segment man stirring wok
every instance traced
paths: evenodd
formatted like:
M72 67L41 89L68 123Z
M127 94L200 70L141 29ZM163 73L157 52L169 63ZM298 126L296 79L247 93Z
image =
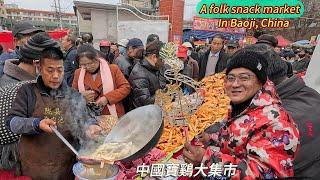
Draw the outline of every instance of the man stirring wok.
M84 98L79 93L68 87L65 81L63 81L64 74L63 59L63 55L60 49L51 47L42 51L40 59L40 75L35 83L23 85L19 90L14 103L6 119L7 125L14 133L22 135L19 144L19 151L22 175L31 177L34 180L61 180L74 179L72 171L72 166L75 162L76 158L72 152L53 132L51 127L56 127L65 138L75 147L85 141L87 137L91 139L101 128L93 123L89 123L90 119ZM27 48L32 48L32 44Z

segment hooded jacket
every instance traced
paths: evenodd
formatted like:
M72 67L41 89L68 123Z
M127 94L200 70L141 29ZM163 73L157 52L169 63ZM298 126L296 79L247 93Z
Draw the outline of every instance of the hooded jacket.
M237 166L237 170L232 179L272 179L290 177L294 176L293 161L298 151L299 143L299 132L293 120L281 106L280 101L277 95L274 87L271 81L267 81L263 87L259 90L252 100L249 106L241 113L233 118L231 118L232 109L229 110L228 119L222 121L220 129L211 135L211 142L214 146L210 146L206 149L203 161L208 168L215 163L220 163L223 165L232 164Z

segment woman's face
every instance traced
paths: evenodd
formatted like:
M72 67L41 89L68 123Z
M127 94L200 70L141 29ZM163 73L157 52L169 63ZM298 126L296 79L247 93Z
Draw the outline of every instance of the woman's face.
M94 59L90 59L84 56L79 59L79 63L80 67L86 68L85 69L86 71L90 73L94 73L99 67L99 65L100 65L98 60Z
M262 85L257 78L255 74L251 71L245 68L236 68L232 70L231 70L225 79L225 90L228 96L234 104L239 104L246 101L251 98L261 89Z

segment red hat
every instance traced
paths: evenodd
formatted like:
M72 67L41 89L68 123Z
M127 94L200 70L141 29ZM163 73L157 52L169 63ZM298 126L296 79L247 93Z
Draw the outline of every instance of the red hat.
M100 42L100 46L108 46L106 47L111 46L110 42L106 40L101 40Z
M180 45L178 48L177 57L180 58L187 58L187 54L188 48L184 46Z

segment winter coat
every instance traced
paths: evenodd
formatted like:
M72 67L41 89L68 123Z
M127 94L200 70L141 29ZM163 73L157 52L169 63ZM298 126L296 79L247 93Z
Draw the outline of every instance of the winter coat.
M210 167L213 163L230 164L237 165L237 172L231 179L272 179L288 177L292 177L294 174L293 161L298 151L299 143L299 132L293 120L281 106L273 85L269 80L254 97L248 107L241 113L233 118L231 118L232 109L230 109L228 119L224 120L220 123L221 126L217 132L211 134L211 141L212 145L207 148L202 162L204 162L206 167Z
M208 51L203 54L200 54L199 57L198 66L199 64L199 80L201 80L205 77L207 65L209 55L211 50L209 49ZM215 73L219 73L223 71L226 68L228 59L229 57L222 49L219 54L219 58L215 68Z
M310 61L310 59L305 57L306 58L304 58L301 60L297 61L293 63L293 70L297 72L299 72L306 71L309 65Z
M128 80L130 73L132 69L133 63L129 60L128 56L118 55L120 56L116 58L114 62L114 64L118 65L118 67L119 67L121 71Z
M74 45L74 47L71 47L67 52L65 56L64 63L65 79L68 85L71 86L72 84L75 70L79 68L79 65L76 59L77 57L77 49Z
M5 118L8 114L8 111L11 107L18 90L21 86L23 84L35 79L35 76L29 73L18 67L19 61L18 59L5 60L4 71L4 75L0 79L0 99L2 103L0 105L0 133L1 133L0 137L1 141L0 146L0 169L11 170L15 168L19 169L17 162L19 157L18 154L17 144L20 136L12 133L6 126Z
M130 96L131 101L134 108L135 108L147 105L152 104L155 102L155 94L158 89L160 89L164 88L166 83L165 79L159 70L155 69L148 61L144 59L137 63L132 70L132 71L129 77L129 81L132 88L132 92Z
M120 117L125 114L124 106L123 105L122 101L129 95L130 91L130 85L128 81L126 79L117 65L109 65L113 80L114 88L114 90L106 94L103 94L103 87L100 72L97 75L95 80L93 80L93 76L90 73L86 72L84 80L85 89L88 90L94 90L97 94L96 100L100 97L105 96L108 100L111 105L115 104L118 117ZM80 74L80 69L75 70L75 74L72 86L73 88L78 89L78 82ZM101 114L104 115L108 115L110 114L109 110L107 106L106 105Z
M25 71L18 66L19 64L19 60L17 59L6 60L4 67L4 74L0 79L0 87L3 87L9 84L16 83L21 81L34 80L36 79L36 77L30 73Z
M192 78L197 81L198 81L199 77L199 66L197 61L190 56L188 59L188 65L191 66L192 70L192 74L191 78Z
M9 112L16 97L18 89L24 84L33 83L34 81L35 80L31 81L23 81L15 83L10 83L6 85L2 88L0 88L0 144L0 169L5 170L12 170L16 169L18 175L20 171L20 167L18 161L19 160L18 141L20 137L20 135L15 134L7 127L5 119ZM1 180L1 176L0 174L0 178Z
M320 94L313 89L305 85L304 81L295 75L278 85L277 86L277 92L279 95L283 106L295 121L298 126L301 138L301 147L297 156L294 162L295 173L295 177L304 178L310 178L315 179L320 177L320 150L320 121L319 119L320 115L320 111L318 111L320 103Z

